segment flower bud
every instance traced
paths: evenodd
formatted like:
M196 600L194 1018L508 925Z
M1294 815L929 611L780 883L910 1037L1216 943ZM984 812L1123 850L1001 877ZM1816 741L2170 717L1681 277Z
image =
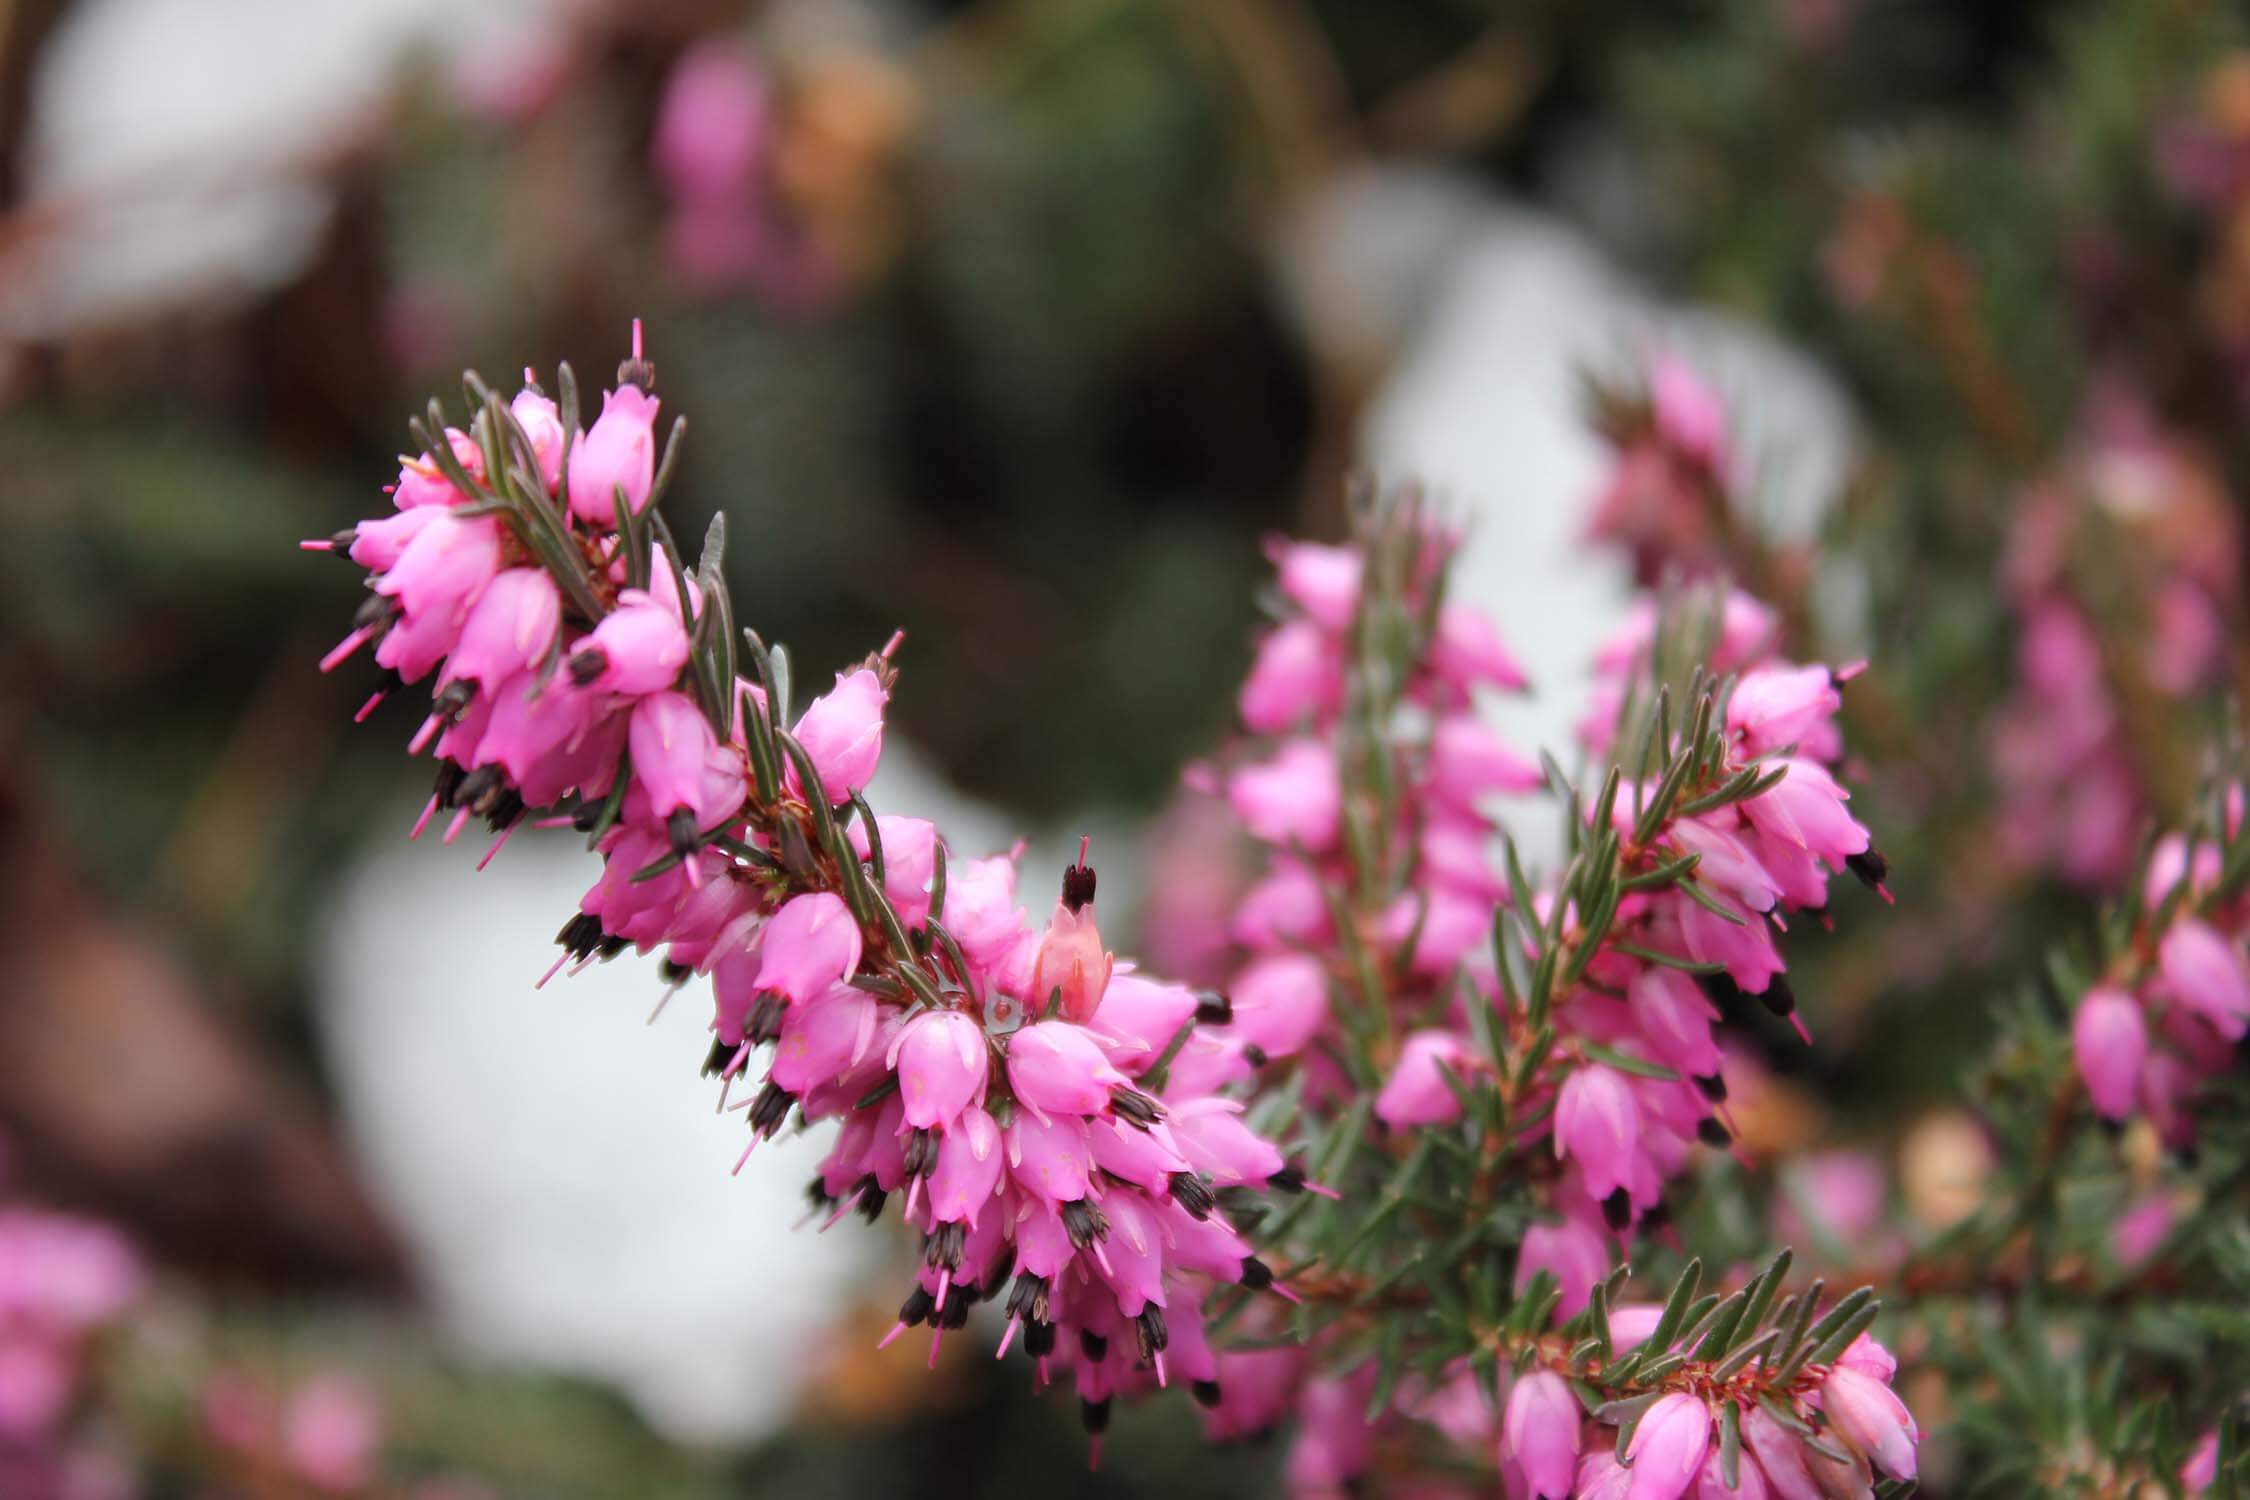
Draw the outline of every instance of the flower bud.
M2081 1002L2072 1024L2073 1055L2095 1109L2106 1119L2120 1122L2132 1115L2147 1047L2145 1023L2140 1004L2126 991L2107 985L2090 990Z
M1610 1270L1609 1252L1599 1232L1579 1219L1565 1217L1560 1223L1537 1223L1526 1228L1518 1254L1514 1289L1520 1297L1540 1271L1553 1276L1562 1293L1554 1314L1558 1321L1567 1321L1584 1309L1593 1288Z
M2229 1041L2239 1041L2250 1028L2250 969L2230 942L2201 920L2184 917L2175 921L2159 945L2159 969L2165 981L2182 1004L2199 1014Z
M511 401L511 412L530 440L541 483L550 495L557 493L560 487L564 442L564 429L556 402L536 389L528 386Z
M572 655L571 668L578 685L589 690L636 696L662 691L674 685L690 654L692 645L676 614L643 592L628 590L619 595L619 607L604 618ZM581 678L581 661L591 670Z
M1341 655L1335 641L1310 620L1297 619L1285 622L1263 637L1239 695L1239 708L1245 727L1258 734L1280 733L1308 719L1318 723L1335 714L1342 705L1344 690Z
M1678 1500L1699 1476L1711 1443L1712 1419L1700 1398L1677 1391L1661 1398L1643 1415L1626 1450L1632 1477L1626 1500Z
M1821 1405L1834 1431L1891 1477L1903 1480L1916 1478L1918 1429L1906 1407L1888 1386L1851 1366L1840 1363L1832 1367L1821 1388Z
M1540 1367L1518 1378L1509 1394L1502 1422L1505 1452L1513 1456L1522 1471L1530 1495L1539 1500L1568 1500L1581 1443L1584 1411L1566 1381L1551 1371Z
M983 1095L989 1068L988 1046L981 1027L970 1017L958 1011L926 1011L906 1024L893 1046L893 1064L897 1069L907 1126L918 1129L943 1129Z
M1452 1032L1427 1029L1410 1034L1402 1044L1397 1063L1373 1105L1377 1116L1392 1126L1450 1123L1461 1115L1460 1101L1441 1071L1441 1063L1466 1087L1473 1083L1473 1059L1467 1044Z
M655 459L654 423L661 402L637 385L624 384L606 393L602 413L583 434L570 455L569 498L571 514L597 531L607 531L616 525L616 490L623 489L628 510L636 514L647 505L653 486Z
M1103 948L1094 911L1095 876L1085 863L1083 843L1079 863L1066 870L1061 893L1036 952L1030 983L1030 999L1034 1009L1044 1013L1051 997L1059 997L1062 1018L1081 1024L1092 1019L1103 998L1114 964L1113 956Z
M1360 553L1354 548L1305 542L1270 542L1267 550L1277 569L1279 589L1325 631L1341 632L1349 625L1358 607L1363 564Z
M1462 811L1473 811L1484 796L1497 792L1528 792L1541 787L1544 777L1537 765L1505 744L1498 735L1473 714L1458 714L1441 719L1432 734L1429 755L1430 791L1438 799Z
M838 983L808 1002L786 1007L769 1079L799 1097L842 1073L865 1056L877 1030L878 1007L874 997L850 985Z
M1562 1084L1557 1101L1554 1130L1556 1155L1570 1157L1578 1163L1589 1194L1599 1201L1629 1183L1641 1127L1640 1112L1629 1083L1616 1070L1597 1062L1577 1067Z
M936 1222L975 1224L997 1190L1004 1164L999 1128L982 1108L971 1106L961 1110L945 1131L928 1184L930 1210Z
M1452 604L1441 608L1431 648L1431 667L1440 676L1463 690L1480 683L1509 691L1520 691L1528 686L1528 675L1502 642L1488 615L1470 605Z
M864 667L847 674L839 674L834 689L811 702L791 731L807 753L831 801L840 804L865 787L874 775L882 751L883 713L888 694L874 670ZM791 789L801 793L793 766L789 773Z
M1288 953L1265 956L1254 961L1238 975L1230 991L1234 1016L1232 1034L1263 1049L1270 1056L1290 1056L1303 1049L1326 1022L1329 1014L1328 977L1320 960L1308 954Z
M937 839L936 825L927 819L884 814L875 822L884 855L883 893L909 931L926 923L929 913L931 880L934 874ZM847 839L860 858L867 859L872 849L864 823L855 819L847 829Z
M473 680L488 688L513 674L536 666L545 658L560 624L561 604L559 592L551 577L540 568L511 568L493 577L469 612L446 665L449 680Z
M1111 1087L1129 1083L1127 1077L1110 1063L1093 1037L1079 1026L1059 1020L1050 1020L1023 1027L1009 1038L1007 1046L1008 1079L1019 1102L1042 1115L1097 1115L1108 1109Z

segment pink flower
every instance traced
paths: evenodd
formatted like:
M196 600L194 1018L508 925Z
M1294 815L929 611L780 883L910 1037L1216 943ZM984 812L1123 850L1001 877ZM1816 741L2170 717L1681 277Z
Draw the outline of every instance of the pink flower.
M1286 743L1270 761L1237 769L1228 781L1228 799L1253 835L1268 843L1285 846L1295 842L1314 855L1325 851L1336 841L1341 815L1341 792L1334 754L1323 742L1301 739Z
M865 787L874 775L882 751L883 711L889 694L874 670L864 667L847 674L839 674L834 689L811 702L791 731L807 753L831 801L841 803ZM789 774L792 788L800 791L793 768Z
M1745 1452L1738 1461L1735 1485L1727 1484L1721 1456L1715 1452L1708 1455L1694 1489L1693 1500L1767 1500L1768 1491L1763 1474L1754 1458Z
M1357 609L1361 585L1362 559L1357 549L1297 541L1269 542L1268 551L1276 566L1280 591L1325 630L1339 633L1349 625Z
M771 107L767 82L755 59L736 44L715 40L698 43L681 56L666 81L650 146L653 163L669 190L680 197L717 199L747 195L753 188L769 144Z
M1286 1474L1292 1492L1300 1495L1341 1489L1351 1484L1366 1469L1372 1449L1372 1434L1365 1413L1368 1396L1364 1381L1317 1378L1307 1383L1299 1400L1299 1429L1287 1459Z
M1915 1442L1920 1433L1906 1407L1887 1385L1846 1364L1835 1365L1821 1386L1822 1408L1836 1432L1892 1478L1911 1479L1916 1476L1917 1458Z
M2181 1003L2199 1014L2229 1041L2240 1040L2250 1028L2250 971L2246 971L2242 957L2224 937L2200 920L2184 917L2175 921L2159 945L2159 965L2163 978Z
M692 645L677 615L643 591L627 590L619 595L619 607L606 616L572 654L570 666L574 682L589 690L636 696L661 691L675 684L689 657Z
M1230 993L1235 1018L1230 1029L1237 1038L1255 1044L1271 1056L1288 1056L1300 1051L1329 1019L1328 974L1319 960L1304 953L1275 954L1255 960L1238 975Z
M1652 359L1649 377L1650 407L1658 431L1667 444L1716 473L1724 469L1727 457L1727 418L1723 402L1695 368L1677 356L1665 352Z
M316 1488L339 1492L360 1492L372 1482L383 1433L382 1413L371 1395L350 1378L330 1375L314 1379L292 1397L283 1416L281 1440L294 1470Z
M1508 747L1499 736L1474 715L1462 714L1444 717L1432 732L1429 755L1430 790L1436 798L1460 810L1473 811L1484 796L1496 792L1525 792L1537 790L1545 779L1537 764Z
M1310 619L1292 619L1269 632L1259 644L1251 669L1240 690L1239 707L1244 725L1255 733L1279 733L1309 718L1318 721L1333 716L1342 706L1344 690L1340 653L1332 638Z
M1489 617L1472 606L1460 604L1442 606L1431 647L1430 666L1439 676L1462 689L1482 683L1510 691L1519 691L1528 686L1528 677L1513 655L1507 650Z
M1560 1322L1576 1316L1586 1306L1592 1287L1609 1273L1611 1261L1603 1238L1595 1229L1575 1218L1566 1217L1559 1223L1536 1223L1526 1229L1518 1256L1514 1288L1519 1297L1542 1270L1554 1277L1562 1293L1554 1315Z
M1718 1074L1721 1059L1710 1029L1719 1014L1695 983L1679 970L1650 965L1634 976L1627 988L1628 1005L1635 1024L1656 1055L1656 1060L1694 1077L1707 1078Z
M1022 934L1024 916L1016 901L1017 870L1015 856L1003 854L969 862L949 871L949 883L942 918L972 964L982 969L993 967Z
M731 806L713 805L724 800L706 780L713 756L719 752L715 732L696 702L677 692L662 692L640 699L632 709L628 742L634 779L647 792L654 815L661 820L684 808L694 815L695 832L715 826L739 808L739 799Z
M1096 1115L1108 1109L1111 1089L1130 1083L1126 1076L1111 1064L1092 1035L1077 1025L1051 1019L1021 1028L1007 1042L1007 1075L1019 1103L1042 1115Z
M926 819L883 814L876 821L884 855L883 893L909 931L927 922L930 902L930 884L934 874L937 839L936 825ZM869 857L871 846L864 825L856 818L846 832L852 847L863 860Z
M1713 1421L1699 1398L1677 1391L1661 1398L1643 1415L1626 1450L1632 1476L1626 1500L1679 1500L1700 1473L1710 1445Z
M1741 1406L1740 1427L1746 1447L1754 1458L1770 1492L1780 1500L1825 1500L1826 1493L1807 1466L1806 1451L1797 1437L1756 1402Z
M946 1128L928 1184L929 1209L936 1220L974 1225L997 1190L1004 1164L998 1127L983 1109L972 1106L962 1109ZM908 1119L912 1122L913 1106L909 1100Z
M1605 1064L1588 1063L1572 1071L1561 1087L1556 1107L1554 1131L1556 1155L1570 1157L1578 1163L1590 1196L1601 1201L1630 1182L1641 1126L1640 1112L1627 1079Z
M1044 1120L1028 1110L1018 1112L1007 1128L1007 1161L1012 1182L1039 1200L1052 1203L1077 1201L1087 1197L1093 1156L1085 1119L1071 1113Z
M846 983L837 983L808 1002L786 1007L768 1079L792 1094L802 1096L823 1083L842 1074L866 1056L875 1037L879 1007L872 996Z
M557 586L542 568L512 568L495 575L470 610L446 665L448 680L473 680L488 688L512 674L536 667L543 661L560 625L561 603Z
M2219 1451L2219 1439L2216 1430L2208 1431L2199 1438L2178 1474L2182 1487L2191 1497L2201 1494L2216 1482Z
M1825 723L1841 707L1841 696L1827 667L1817 665L1798 667L1777 664L1757 667L1743 674L1727 701L1727 728L1739 737L1744 754L1759 755L1804 742L1817 726Z
M1844 805L1848 796L1825 768L1810 760L1794 759L1776 763L1786 771L1781 780L1762 794L1741 804L1742 812L1754 826L1774 837L1798 844L1836 868L1849 856L1864 853L1870 846L1869 831L1850 816Z
M1080 862L1065 871L1061 894L1035 954L1029 997L1034 1008L1044 1012L1050 998L1058 996L1062 1018L1081 1024L1092 1019L1103 998L1114 964L1113 956L1103 948L1094 910L1095 874L1085 863L1082 843Z
M1441 1063L1465 1088L1474 1086L1476 1063L1467 1044L1455 1034L1437 1029L1412 1032L1403 1042L1396 1065L1373 1106L1378 1117L1392 1126L1450 1123L1461 1115L1460 1102L1440 1070Z
M893 1044L890 1062L899 1075L900 1093L905 1102L905 1124L915 1129L943 1129L984 1093L990 1058L982 1029L972 1018L958 1011L926 1011L907 1023Z
M1519 1378L1509 1394L1503 1419L1504 1450L1519 1464L1531 1495L1541 1500L1568 1500L1581 1441L1584 1411L1567 1383L1551 1371L1540 1367Z
M394 503L402 510L424 507L449 507L465 503L469 498L453 485L425 452L418 459L404 464L393 492ZM446 437L452 455L470 477L481 479L484 474L483 450L473 438L458 429L448 429Z
M607 392L601 414L582 435L571 453L568 483L570 510L576 518L600 532L615 526L617 491L623 490L627 509L636 514L647 505L653 486L655 459L654 423L661 403L638 385L627 383Z
M564 429L556 402L534 386L528 385L511 402L511 412L530 440L540 482L550 496L560 489L564 442Z
M862 952L862 933L842 898L826 891L793 896L767 923L762 942L759 981L762 987L795 1003L807 1003L857 972Z
M2141 1005L2129 994L2111 985L2091 989L2079 1005L2072 1027L2073 1053L2095 1109L2108 1120L2121 1121L2131 1116L2148 1045Z

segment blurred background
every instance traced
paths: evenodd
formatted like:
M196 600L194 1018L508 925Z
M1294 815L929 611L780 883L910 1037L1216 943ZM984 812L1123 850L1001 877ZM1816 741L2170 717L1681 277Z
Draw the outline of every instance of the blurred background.
M960 1339L932 1379L917 1347L873 1352L894 1298L888 1234L793 1232L815 1152L785 1145L728 1178L736 1143L694 1082L704 1019L629 960L533 991L592 867L574 839L519 838L496 861L401 839L423 797L403 702L350 729L373 677L312 670L357 601L353 575L294 546L374 511L425 395L567 359L595 387L644 318L665 404L692 426L670 506L683 536L725 507L736 611L816 674L907 631L879 807L930 812L967 853L1030 837L1034 871L1093 831L1118 944L1192 977L1226 963L1171 917L1226 900L1239 872L1175 787L1230 725L1269 533L1337 534L1350 467L1426 482L1472 526L1460 591L1495 612L1540 689L1508 727L1565 748L1590 652L1656 554L1724 569L1781 607L1798 655L1875 659L1850 711L1899 911L1816 941L1800 990L1823 1046L1782 1058L1763 1152L1850 1150L1925 1228L1974 1201L1981 1139L1943 1101L1987 1033L1992 998L2126 875L2147 820L2181 805L2225 694L2244 685L2243 504L2250 459L2250 53L2233 7L2182 0L1963 7L1932 0L772 0L0 0L0 936L0 1304L66 1229L110 1257L69 1337L0 1333L0 1494L634 1496L1266 1493L1276 1452L1206 1448L1178 1402L1133 1412L1094 1476L1072 1417ZM1659 442L1633 396L1656 356L1683 359L1728 402L1736 459L1685 531L1617 498L1631 459ZM1911 1129L1870 1137L1876 1102Z

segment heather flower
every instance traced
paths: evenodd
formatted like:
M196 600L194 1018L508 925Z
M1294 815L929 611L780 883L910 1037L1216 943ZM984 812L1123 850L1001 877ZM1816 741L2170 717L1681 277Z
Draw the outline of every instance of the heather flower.
M883 893L909 929L921 926L929 916L930 884L934 874L938 838L936 825L927 819L884 814L875 820L884 856ZM872 848L864 823L856 819L846 831L856 854L863 860L870 858Z
M983 1094L989 1063L984 1034L972 1019L958 1011L929 1011L906 1024L893 1046L890 1064L898 1073L907 1126L917 1129L944 1129Z
M1065 1020L1081 1023L1091 1020L1102 1001L1114 964L1113 956L1103 948L1094 912L1095 874L1085 862L1086 846L1082 840L1079 863L1065 870L1060 897L1036 952L1029 993L1034 1003L1044 1006L1052 996Z
M1518 1378L1508 1396L1503 1419L1504 1452L1520 1467L1529 1494L1542 1500L1568 1500L1581 1444L1583 1410L1566 1382L1552 1372L1540 1368Z
M2075 1061L2097 1111L2110 1120L2121 1121L2131 1115L2147 1051L2147 1035L2140 1005L2130 995L2112 986L2102 986L2089 991L2081 1002L2073 1022L2072 1036Z
M1534 1224L1526 1228L1518 1256L1514 1291L1521 1297L1537 1274L1544 1272L1554 1277L1562 1293L1555 1315L1565 1321L1583 1310L1592 1287L1610 1271L1609 1248L1598 1230L1566 1213L1560 1222Z
M1308 619L1292 619L1273 629L1261 642L1239 695L1239 710L1246 725L1260 734L1284 731L1304 720L1322 720L1336 713L1343 703L1344 687L1339 646L1316 623Z
M1444 718L1432 732L1429 770L1432 795L1457 808L1473 810L1484 796L1496 792L1526 792L1538 789L1545 779L1537 765L1508 747L1491 729L1474 716L1462 715Z
M1678 1500L1698 1478L1712 1439L1712 1418L1698 1397L1677 1392L1661 1397L1642 1417L1626 1450L1632 1477L1626 1500Z
M1821 1386L1822 1408L1838 1434L1892 1478L1913 1479L1916 1474L1919 1431L1907 1409L1886 1384L1843 1362L1833 1366Z
M1240 1039L1255 1044L1270 1056L1288 1056L1300 1051L1328 1020L1328 977L1319 960L1304 954L1276 954L1257 959L1237 976L1230 993L1234 1020L1230 1031Z
M562 600L550 576L540 568L510 568L493 577L469 612L447 659L447 680L468 680L489 687L517 673L535 668L547 655L560 627Z
M806 1003L856 972L862 953L862 933L842 899L829 892L812 892L791 898L767 921L762 942L759 981L764 988L792 1002Z
M573 681L583 689L632 696L656 693L675 685L690 655L691 644L675 609L665 607L644 591L626 590L619 594L619 605L573 650L569 664Z
M1112 1088L1128 1084L1126 1076L1109 1062L1091 1033L1066 1021L1045 1021L1024 1027L1009 1038L1007 1049L1008 1076L1018 1102L1040 1115L1096 1115L1107 1108Z
M1269 554L1275 562L1280 590L1323 630L1339 633L1349 625L1358 606L1362 568L1361 555L1354 549L1300 541L1269 543Z
M1291 741L1270 762L1237 770L1228 782L1228 798L1251 832L1260 839L1279 845L1296 844L1317 855L1336 840L1341 812L1336 762L1330 749L1314 740Z
M1508 691L1520 691L1528 686L1528 677L1512 653L1505 646L1487 614L1468 605L1454 604L1441 607L1431 649L1431 668L1438 677L1462 692L1481 684Z
M2158 956L2160 975L2179 1001L2205 1019L2228 1041L2240 1040L2250 1029L2250 968L2237 948L2206 923L2191 917L2175 921L2160 942Z
M530 441L541 484L550 497L560 491L565 442L565 432L556 402L533 385L526 370L527 386L511 401L511 413Z
M1473 1078L1475 1070L1468 1045L1459 1037L1444 1031L1419 1031L1408 1036L1401 1047L1398 1061L1373 1105L1377 1116L1392 1127L1446 1123L1460 1116L1460 1101L1443 1074L1449 1070L1458 1082Z
M1633 1177L1642 1119L1631 1087L1621 1074L1604 1064L1590 1063L1574 1070L1562 1085L1556 1106L1554 1132L1556 1156L1569 1156L1580 1168L1588 1195L1599 1201L1627 1188Z
M602 412L571 451L568 479L569 504L573 517L600 530L613 525L620 491L627 510L636 514L647 505L653 488L656 455L654 425L660 402L639 384L627 381L605 394Z
M883 711L889 695L875 669L862 667L848 674L839 674L834 688L809 704L792 731L810 759L832 801L842 803L872 780L882 751ZM790 786L797 789L793 767Z

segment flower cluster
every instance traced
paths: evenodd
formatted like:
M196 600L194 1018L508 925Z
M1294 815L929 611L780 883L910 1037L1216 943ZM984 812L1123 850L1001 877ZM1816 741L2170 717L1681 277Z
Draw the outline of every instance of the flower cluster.
M811 1197L835 1219L854 1209L873 1221L893 1197L924 1240L923 1264L894 1331L961 1328L975 1302L1007 1296L1002 1353L1019 1335L1041 1374L1070 1374L1096 1433L1118 1391L1181 1378L1208 1404L1221 1396L1199 1309L1211 1285L1270 1286L1271 1274L1236 1231L1218 1195L1306 1185L1223 1091L1254 1068L1227 1000L1156 980L1112 958L1096 923L1096 877L1083 844L1043 927L1017 903L1017 852L954 865L928 819L874 815L863 794L880 761L896 639L791 718L787 655L742 632L755 680L740 675L715 530L691 578L656 512L653 375L636 342L599 419L581 434L567 370L559 405L531 386L509 403L486 391L471 428L407 463L393 492L396 512L327 542L370 570L371 603L329 666L365 642L399 681L434 681L434 707L411 743L439 758L438 782L422 823L450 809L447 839L474 814L505 835L533 809L589 834L604 869L558 937L562 965L661 949L670 981L709 975L722 1103L769 1045L760 1087L743 1091L752 1149L791 1119L839 1126Z
M1724 561L1731 518L1728 510L1733 454L1725 405L1700 374L1678 355L1660 351L1650 359L1643 391L1595 390L1595 427L1612 445L1614 456L1594 500L1587 536L1625 551L1642 586L1653 586L1671 569L1685 566L1702 573Z
M0 1207L0 1473L17 1464L35 1464L58 1434L77 1395L88 1342L122 1318L141 1296L145 1276L139 1258L122 1236L107 1224L22 1205Z
M2243 889L2250 842L2241 839L2245 800L2240 784L2227 788L2206 835L2194 841L2177 832L2164 836L2152 854L2144 877L2144 906L2112 961L2078 999L2071 1026L2072 1051L2091 1105L2102 1118L2115 1123L2146 1115L2166 1145L2183 1150L2195 1142L2194 1098L2207 1081L2234 1069L2236 1046L2250 1031L2250 897Z
M2222 482L2209 457L2160 427L2132 402L2114 393L2091 408L2085 449L2016 507L2000 582L2019 622L2015 689L1997 713L1992 739L2002 849L2020 867L2051 861L2066 879L2089 888L2113 888L2129 870L2142 821L2163 792L2172 751L2151 737L2164 728L2158 707L2181 705L2226 680L2241 609L2237 530Z

